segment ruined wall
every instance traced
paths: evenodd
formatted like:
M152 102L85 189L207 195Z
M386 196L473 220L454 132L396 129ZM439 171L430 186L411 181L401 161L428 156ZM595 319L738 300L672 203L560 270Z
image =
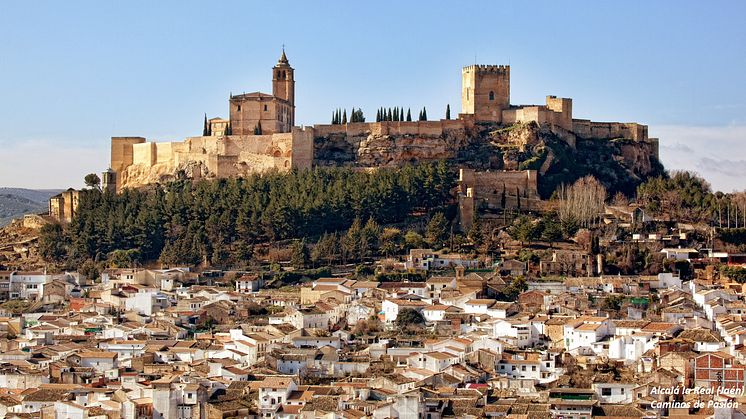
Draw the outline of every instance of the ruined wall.
M472 189L474 197L485 197L493 195L501 195L504 186L507 194L515 194L517 190L522 196L533 198L538 197L537 170L526 170L516 171L502 170L478 172L471 169L463 168L459 170L459 189L461 193L466 193L467 188Z
M608 122L598 122L581 119L573 119L573 131L579 138L607 139L624 138L639 141L644 141L648 139L648 127L642 124L636 123Z
M544 206L538 194L537 174L536 170L510 171L506 170L492 171L477 171L462 167L459 171L458 189L459 207L459 228L463 231L468 231L473 222L475 212L480 208L499 209L535 209L540 210ZM503 188L505 192L505 203L504 208L502 200Z

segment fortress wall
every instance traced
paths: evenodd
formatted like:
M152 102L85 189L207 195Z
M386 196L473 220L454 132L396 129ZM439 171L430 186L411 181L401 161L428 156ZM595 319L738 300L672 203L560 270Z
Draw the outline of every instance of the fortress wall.
M146 139L142 137L111 137L111 168L118 173L128 166L132 165L134 160L133 145L138 144L145 143Z
M373 135L379 136L386 135L406 135L441 136L445 130L464 130L467 122L458 119L456 120L418 121L391 121L356 123L352 123L344 125L313 125L314 137L327 137L334 134L345 135L349 137Z
M292 132L291 145L291 158L290 165L292 168L303 169L310 169L312 166L314 150L314 130L310 128L299 129L294 128Z
M173 163L174 153L173 146L178 143L167 142L165 143L155 143L156 152L156 156L155 161L160 164L163 163Z
M485 197L494 195L501 196L504 184L507 195L514 194L518 190L520 194L526 194L531 198L538 197L537 171L533 170L511 171L490 171L478 172L471 169L460 169L460 181L462 193L468 188L471 188L476 197Z
M612 139L619 138L625 138L640 141L644 141L648 139L648 127L642 124L636 123L606 122L598 122L587 120L573 119L573 130L575 134L582 138Z
M133 153L133 165L142 165L150 167L154 165L156 161L156 146L154 142L146 142L148 143L136 144L132 145Z

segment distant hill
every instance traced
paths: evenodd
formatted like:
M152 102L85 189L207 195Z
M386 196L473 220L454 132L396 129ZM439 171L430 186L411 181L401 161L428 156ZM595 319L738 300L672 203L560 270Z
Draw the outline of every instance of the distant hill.
M30 189L16 188L0 187L0 227L8 224L12 220L26 214L43 212L47 210L48 206L48 199L63 190L52 189L34 190Z

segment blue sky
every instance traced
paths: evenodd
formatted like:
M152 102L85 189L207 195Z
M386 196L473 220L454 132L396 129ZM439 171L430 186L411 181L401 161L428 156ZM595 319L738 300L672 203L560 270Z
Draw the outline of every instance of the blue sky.
M270 68L277 60L283 43L296 73L297 124L327 123L334 107L362 107L370 120L379 106L427 107L430 118L441 117L448 103L456 113L460 108L460 67L474 63L511 65L511 101L515 104L542 103L547 94L574 98L574 117L613 121L636 121L650 125L651 136L661 137L661 156L668 169L691 169L705 176L716 188L727 191L746 188L746 156L733 151L746 149L746 31L744 2L633 1L629 2L402 2L381 0L373 2L298 1L272 2L193 2L187 1L131 2L3 2L0 17L0 186L41 187L80 186L83 174L108 168L109 136L138 135L162 142L200 134L203 114L226 117L229 92L270 91Z

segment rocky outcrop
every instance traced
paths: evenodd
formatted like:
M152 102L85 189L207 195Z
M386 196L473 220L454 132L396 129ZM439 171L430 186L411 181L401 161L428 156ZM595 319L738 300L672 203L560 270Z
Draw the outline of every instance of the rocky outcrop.
M379 135L371 134L355 136L335 134L315 139L314 164L318 166L338 166L379 167L398 166L416 162L446 159L460 166L481 170L517 170L534 169L540 172L540 191L545 195L554 190L558 184L570 182L577 178L590 174L596 176L612 191L620 190L629 193L643 180L649 176L660 174L662 168L656 157L656 147L653 142L624 139L605 140L579 139L571 132L556 127L529 122L506 126L479 124L472 129L444 131L440 136L406 135Z

